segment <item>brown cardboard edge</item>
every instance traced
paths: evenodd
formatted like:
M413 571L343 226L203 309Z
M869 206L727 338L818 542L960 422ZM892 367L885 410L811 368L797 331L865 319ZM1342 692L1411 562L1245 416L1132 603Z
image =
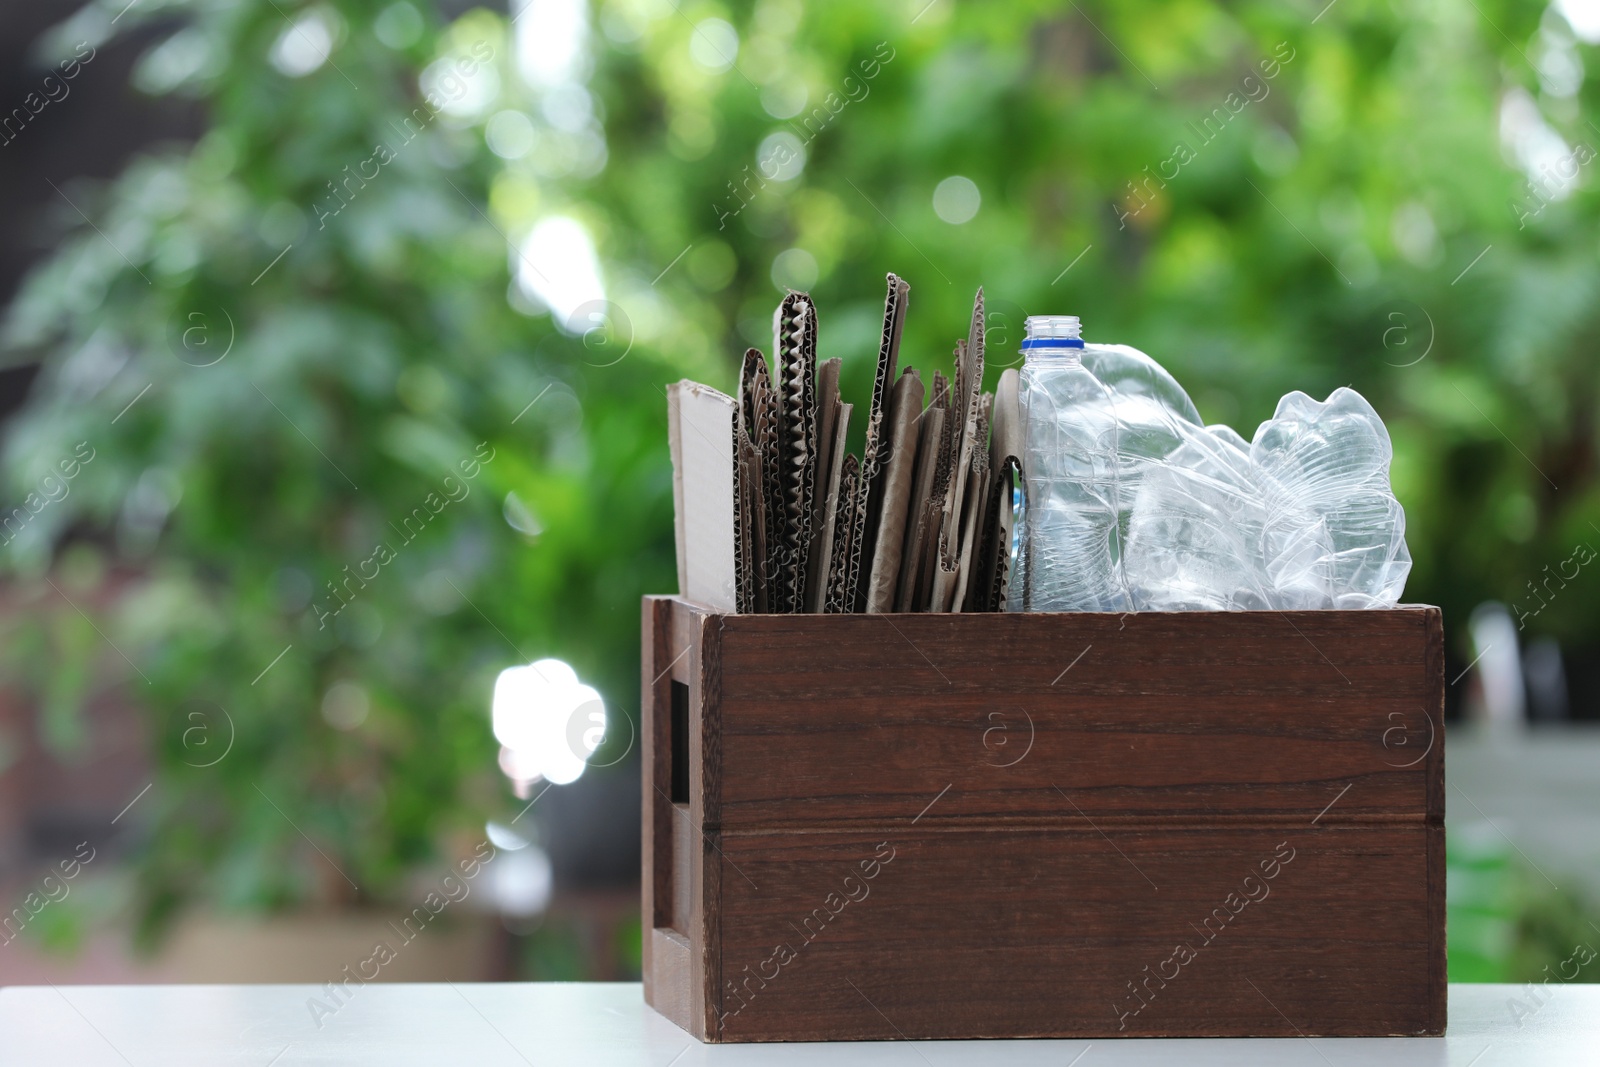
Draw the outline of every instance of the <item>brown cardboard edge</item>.
M956 387L956 401L961 413L949 493L946 497L940 545L940 575L936 576L936 590L941 580L949 583L941 595L947 603L939 611L957 610L947 602L952 598L958 578L955 574L945 579L946 570L959 570L964 547L963 540L966 497L969 488L968 481L979 431L985 344L983 291L980 286L976 293L968 339L961 344Z
M859 557L859 537L862 524L861 469L858 457L851 454L845 456L844 465L841 472L839 509L837 513L834 540L835 561L830 574L830 584L824 613L839 614L854 613L853 580L854 567Z
M989 478L987 469L976 460L987 457L983 451L974 452L974 465L968 477L973 484L969 487L965 518L962 527L962 543L958 566L959 573L950 610L954 612L966 611L972 572L978 564L978 543L986 531L982 520L989 513L987 507Z
M916 604L917 587L922 573L921 561L928 523L927 506L932 494L935 470L938 462L938 445L942 437L945 411L930 400L922 415L924 422L918 436L914 487L907 509L907 519L895 600L895 612L910 612Z
M873 554L867 577L866 613L882 613L893 609L899 580L914 470L921 437L919 424L924 413L925 389L915 369L909 368L896 380L891 392L889 454L883 480L877 527L873 537Z
M861 613L865 610L873 551L867 544L877 534L877 513L886 471L882 469L883 434L889 431L886 408L896 377L898 354L909 297L909 284L891 272L886 275L886 292L883 325L873 387L866 415L864 446L862 454L850 565L845 592L846 612ZM868 574L863 575L863 560Z
M810 535L805 590L800 612L821 613L829 580L833 518L836 513L837 472L842 460L843 443L838 421L848 414L839 394L840 357L833 357L818 364L817 375L815 464Z

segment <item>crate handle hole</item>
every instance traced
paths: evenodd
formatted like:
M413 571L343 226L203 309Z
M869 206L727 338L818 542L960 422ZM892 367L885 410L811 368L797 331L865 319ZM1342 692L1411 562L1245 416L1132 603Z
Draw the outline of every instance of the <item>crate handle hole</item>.
M670 792L672 804L689 804L689 691L686 684L673 680L671 684L671 771Z

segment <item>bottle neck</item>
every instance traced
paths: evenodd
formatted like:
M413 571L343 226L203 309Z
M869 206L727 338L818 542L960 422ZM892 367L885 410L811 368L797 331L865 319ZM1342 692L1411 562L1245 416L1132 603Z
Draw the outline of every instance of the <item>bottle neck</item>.
M1070 338L1028 338L1023 341L1021 347L1026 362L1065 362L1076 363L1081 361L1084 342L1080 339Z
M1028 316L1025 321L1025 333L1020 347L1027 361L1078 361L1084 343L1081 338L1080 319L1076 316Z

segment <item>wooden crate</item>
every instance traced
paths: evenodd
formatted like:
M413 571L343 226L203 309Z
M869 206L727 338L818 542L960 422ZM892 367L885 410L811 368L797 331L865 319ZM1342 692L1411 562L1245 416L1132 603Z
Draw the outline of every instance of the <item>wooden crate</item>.
M1439 1035L1446 1025L1442 623L1439 610L1103 614L722 615L668 597L643 602L643 966L646 1001L694 1036L708 1042L1013 1037Z

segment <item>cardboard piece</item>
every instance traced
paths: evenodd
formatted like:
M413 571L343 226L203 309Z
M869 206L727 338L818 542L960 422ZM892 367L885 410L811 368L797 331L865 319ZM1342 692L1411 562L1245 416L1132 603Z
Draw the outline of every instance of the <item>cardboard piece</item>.
M907 523L895 598L895 612L906 612L918 609L916 595L922 572L921 563L929 526L928 507L931 496L943 433L945 410L935 402L926 408L921 417L913 493L907 508Z
M752 611L767 612L772 610L777 532L782 511L777 479L778 401L764 356L757 348L746 350L741 370L740 387L740 413L745 432L755 456L754 468L743 482L741 495L755 526L748 540L752 549L742 578L752 590Z
M825 488L820 534L813 560L817 573L807 610L816 613L827 612L829 592L834 576L834 548L844 490L843 473L847 458L846 443L853 404L835 402L837 413L833 421L833 431L825 473L820 468L818 476Z
M1020 377L1016 368L1008 368L1000 376L994 396L992 408L990 451L990 468L999 471L1008 456L1021 460L1023 444L1019 395Z
M838 464L842 463L844 444L836 441L839 420L845 408L839 398L839 378L842 360L835 357L818 364L816 390L816 437L814 487L812 501L804 603L799 611L818 612L826 598L832 537L832 513L837 511L833 495L836 490Z
M986 513L987 470L979 470L976 464L969 474L969 487L965 497L965 515L962 527L962 543L954 592L949 610L956 612L971 610L967 605L969 588L973 585L972 575L978 561L976 557L976 544L982 533L979 517ZM980 450L976 455L981 458L986 454Z
M861 457L847 454L851 407L840 396L841 360L817 361L817 311L807 294L790 292L775 313L772 363L756 348L744 352L737 401L703 385L683 381L668 388L669 443L674 469L675 535L681 596L716 611L768 613L993 610L1004 582L1001 546L1009 544L1009 507L1016 463L1005 463L1017 447L1016 375L1002 376L1000 405L983 392L983 293L978 290L968 337L956 345L955 384L936 372L929 390L913 368L894 375L910 287L890 273L876 372Z
M937 572L945 501L948 496L957 419L953 409L950 382L941 373L935 372L933 385L934 403L943 413L941 431L936 441L937 449L933 458L933 481L923 528L923 541L918 550L919 562L916 596L911 611L939 611L933 601L934 583ZM965 342L957 342L956 361L959 366Z
M764 503L760 494L760 456L753 443L742 430L737 433L738 464L737 475L740 487L737 493L738 513L736 570L737 600L741 612L762 612L765 607L765 587L754 580L757 569L754 562L761 558L765 550Z
M1007 455L996 477L991 499L994 538L991 544L992 560L987 570L991 584L986 604L975 610L996 611L1005 610L1008 600L1015 521L1014 493L1020 478L1020 463L1016 456Z
M987 611L1004 610L1009 584L1015 513L1015 491L1020 479L1021 452L1023 448L1019 395L1020 378L1016 368L1008 368L1000 376L992 403L989 459L990 486L980 560L982 582L972 610Z
M847 613L854 609L849 590L849 575L852 561L856 556L855 536L860 526L861 498L859 491L860 462L854 454L846 456L842 467L837 498L837 512L829 584L825 607L826 613Z
M680 596L715 611L736 611L738 606L739 532L738 514L739 482L734 458L736 449L737 404L732 398L712 388L685 380L668 386L669 437L674 467L675 534L679 548Z
M987 441L988 437L988 393L980 397L976 441L972 457L968 488L964 496L964 517L958 576L951 611L970 611L969 590L988 584L981 580L974 582L971 577L981 561L981 542L989 535L984 518L992 513L987 496L989 482Z
M944 512L945 552L941 564L956 566L961 549L960 533L969 474L977 436L983 366L983 299L981 287L976 297L968 339L960 354L954 399L960 422L954 457L955 466L951 478L951 495L946 499Z
M865 610L870 613L893 611L900 569L919 435L919 423L923 416L924 387L915 369L908 367L895 384L889 412L890 427L889 448L874 544Z
M783 523L780 534L779 587L773 610L786 613L803 610L810 545L811 499L814 490L816 437L815 398L816 319L814 307L806 295L792 292L782 301L775 318L775 363L780 404L779 453Z
M858 512L861 528L856 537L848 582L848 594L856 612L865 610L867 590L871 578L862 576L863 557L870 575L873 548L884 487L889 447L885 422L885 399L894 378L900 341L908 300L909 286L893 273L889 273L880 346L873 390L869 406L858 490L861 500Z

